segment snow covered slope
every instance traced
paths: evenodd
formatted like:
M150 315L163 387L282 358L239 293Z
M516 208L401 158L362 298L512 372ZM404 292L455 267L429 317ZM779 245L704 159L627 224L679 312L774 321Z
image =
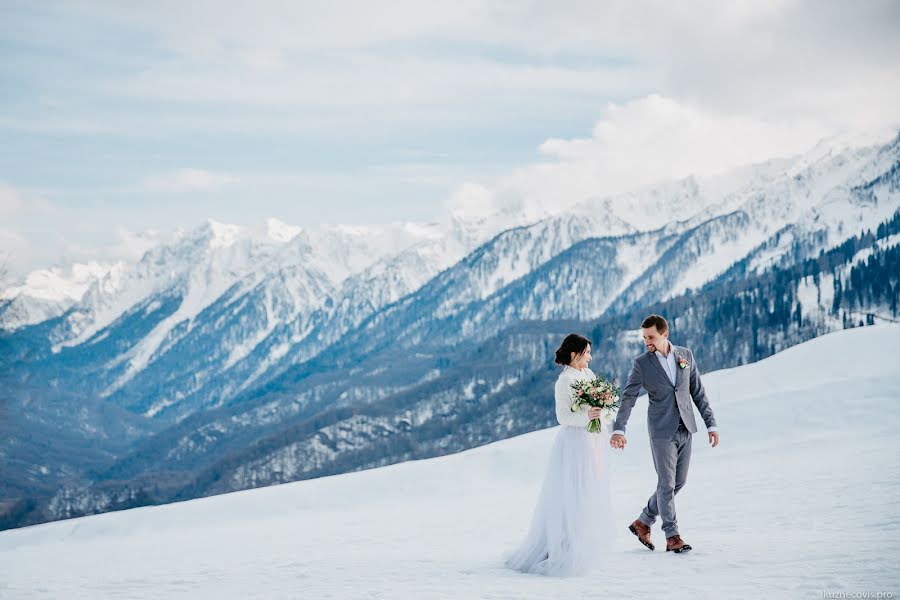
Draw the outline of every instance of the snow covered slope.
M689 481L678 497L680 529L695 551L683 556L644 550L625 529L656 485L645 426L646 398L641 398L631 420L628 449L611 456L617 544L607 568L588 577L562 580L521 574L503 569L500 554L523 536L532 512L555 429L543 430L454 455L354 473L0 532L0 597L27 598L538 598L563 597L670 598L822 597L822 592L897 592L900 581L900 526L898 449L900 374L893 352L900 325L879 325L826 335L750 365L703 375L723 439L718 449L708 448L703 430L696 435ZM694 348L702 366L703 348ZM657 523L653 538L663 538Z

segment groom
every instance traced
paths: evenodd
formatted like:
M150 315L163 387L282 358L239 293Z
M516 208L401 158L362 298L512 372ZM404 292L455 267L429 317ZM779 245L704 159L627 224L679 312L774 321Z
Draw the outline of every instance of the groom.
M635 359L628 381L622 393L622 403L614 424L614 431L609 444L614 448L624 448L627 441L624 434L628 419L642 387L649 394L648 427L652 455L658 478L657 488L639 517L628 527L647 548L655 550L650 538L650 529L659 514L662 518L662 527L666 536L666 551L684 552L692 548L682 540L678 532L674 496L685 485L690 460L692 434L697 431L691 400L697 407L705 423L712 447L718 446L719 437L713 413L706 396L691 350L668 342L668 322L660 315L651 315L642 322L642 336L648 351Z

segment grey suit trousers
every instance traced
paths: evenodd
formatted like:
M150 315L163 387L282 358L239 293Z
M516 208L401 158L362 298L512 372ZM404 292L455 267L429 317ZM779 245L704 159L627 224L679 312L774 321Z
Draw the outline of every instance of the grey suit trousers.
M657 487L638 519L650 528L658 516L662 516L662 528L667 538L678 534L677 519L674 501L674 497L686 482L691 455L692 435L682 422L671 439L651 438L650 443L653 460L658 477Z

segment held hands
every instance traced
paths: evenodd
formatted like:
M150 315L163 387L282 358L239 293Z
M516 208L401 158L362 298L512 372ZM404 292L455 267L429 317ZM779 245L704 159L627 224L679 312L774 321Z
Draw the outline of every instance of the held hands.
M624 449L627 441L624 435L620 434L613 434L610 439L610 444L612 448L620 449ZM708 432L709 441L712 447L716 447L719 442L719 436L718 432Z

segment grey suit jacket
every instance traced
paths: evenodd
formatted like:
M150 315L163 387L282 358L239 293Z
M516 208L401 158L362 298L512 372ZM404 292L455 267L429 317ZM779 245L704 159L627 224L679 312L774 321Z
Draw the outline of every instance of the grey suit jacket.
M676 382L674 386L654 352L647 351L635 359L627 383L623 389L621 405L613 429L624 431L629 417L641 390L646 390L649 398L648 415L648 429L651 439L671 439L677 431L680 416L690 433L697 433L697 428L691 402L695 403L707 427L716 427L716 422L701 381L691 349L671 344L676 358ZM679 363L683 357L688 361L689 366L682 368Z

